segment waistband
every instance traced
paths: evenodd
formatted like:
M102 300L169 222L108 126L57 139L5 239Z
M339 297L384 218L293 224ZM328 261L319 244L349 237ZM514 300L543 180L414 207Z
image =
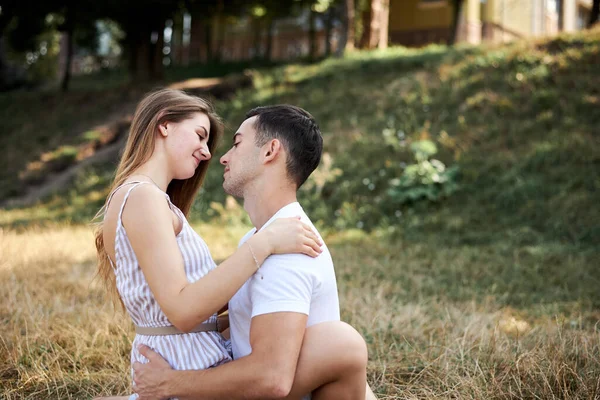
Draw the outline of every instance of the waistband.
M135 326L135 332L140 335L157 336L162 336L184 334L188 333L207 332L218 331L216 322L212 322L208 323L203 323L198 325L194 328L188 332L184 332L180 330L174 326L154 327L145 327Z

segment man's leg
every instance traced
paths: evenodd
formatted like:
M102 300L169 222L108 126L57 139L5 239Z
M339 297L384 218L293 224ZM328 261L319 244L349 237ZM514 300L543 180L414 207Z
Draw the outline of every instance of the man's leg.
M353 400L375 399L366 382L367 350L364 340L354 328L344 322L326 322L309 327L306 331L301 350L293 386L288 399L298 399L312 391L314 400L340 399Z

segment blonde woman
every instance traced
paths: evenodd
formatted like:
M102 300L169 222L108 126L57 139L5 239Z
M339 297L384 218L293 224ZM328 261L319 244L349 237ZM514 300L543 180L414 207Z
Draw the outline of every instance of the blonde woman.
M310 227L296 218L282 218L255 234L217 268L204 241L192 229L186 219L196 194L203 181L210 160L222 131L222 125L209 103L179 91L165 89L152 93L141 101L134 115L128 140L118 168L112 190L100 214L104 218L96 234L96 243L99 259L99 273L111 293L118 297L132 319L136 332L131 354L131 362L149 362L140 351L140 344L153 349L175 370L203 370L232 360L225 340L218 331L217 314L271 254L300 253L315 257L321 253L321 240ZM348 334L348 328L340 323L326 328L329 335L340 332L340 347L326 346L317 338L309 340L303 349L304 354L318 354L320 358L308 358L308 365L314 360L325 366L323 355L330 355L329 361L340 370L347 367L349 357L337 357L345 350L343 343L355 343L356 338ZM356 358L361 362L364 356Z

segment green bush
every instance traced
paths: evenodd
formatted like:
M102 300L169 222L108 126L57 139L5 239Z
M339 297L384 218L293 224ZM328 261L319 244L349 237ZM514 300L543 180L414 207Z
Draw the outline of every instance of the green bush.
M457 179L458 175L458 167L454 166L450 168L446 168L445 164L438 160L430 158L437 153L437 146L432 141L426 140L413 143L410 147L414 154L416 163L415 164L407 165L401 177L392 179L390 182L391 187L388 191L391 200L396 203L401 204L405 204L425 199L432 201L438 201L450 195L458 189Z

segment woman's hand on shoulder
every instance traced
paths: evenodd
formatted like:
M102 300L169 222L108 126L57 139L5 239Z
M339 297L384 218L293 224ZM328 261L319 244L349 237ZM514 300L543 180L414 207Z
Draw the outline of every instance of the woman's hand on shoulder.
M271 255L272 254L301 253L312 257L316 257L320 255L322 251L321 247L323 243L309 225L301 221L299 216L289 218L279 218L258 233L264 236L268 243Z

